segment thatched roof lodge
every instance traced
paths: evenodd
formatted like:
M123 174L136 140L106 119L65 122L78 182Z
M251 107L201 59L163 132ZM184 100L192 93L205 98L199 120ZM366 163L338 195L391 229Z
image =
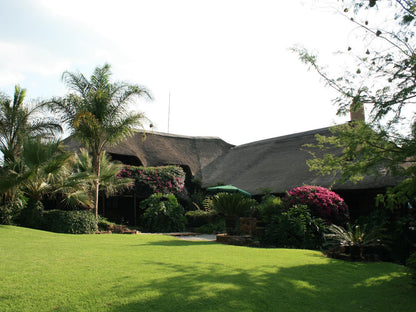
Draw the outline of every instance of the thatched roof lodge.
M118 160L125 164L148 167L152 166L175 165L179 165L191 174L195 176L206 166L219 157L228 152L233 145L227 143L221 139L216 137L197 137L177 135L155 132L146 132L138 131L137 133L115 146L107 147L106 150L111 156L113 160ZM63 142L71 149L76 149L80 146L77 142L69 138Z
M385 191L386 187L395 185L396 179L388 176L368 177L357 183L334 184L336 178L332 176L319 176L314 172L310 171L305 161L311 157L304 147L305 144L315 143L315 134L330 135L329 128L323 128L259 141L237 146L232 145L216 137L199 137L176 135L156 132L138 133L115 146L107 148L107 152L115 159L131 165L155 166L170 165L179 165L184 168L187 174L201 178L203 187L207 187L220 184L230 184L243 189L255 195L260 195L266 189L276 194L283 194L291 188L308 184L329 187L343 196L347 203L362 212L374 206L374 198L376 194ZM73 140L67 139L65 143L71 148L76 148L77 144Z

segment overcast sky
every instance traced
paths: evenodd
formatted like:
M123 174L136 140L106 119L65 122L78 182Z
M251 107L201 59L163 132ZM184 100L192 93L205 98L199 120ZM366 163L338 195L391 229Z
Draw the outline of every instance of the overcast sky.
M347 120L335 116L336 109L330 101L337 95L326 87L315 72L309 71L288 48L299 45L319 54L323 64L330 63L335 68L341 64L332 63L332 53L346 48L351 37L352 24L334 12L326 0L292 1L240 0L156 0L148 1L134 0L100 1L80 0L63 1L57 0L1 0L0 5L0 91L12 96L14 84L18 84L27 89L28 99L45 98L67 94L60 77L64 70L79 71L89 77L95 67L110 63L115 79L144 85L153 93L154 102L139 101L136 107L152 120L156 131L168 132L169 92L170 94L170 133L195 136L217 136L232 144L239 144L328 126Z

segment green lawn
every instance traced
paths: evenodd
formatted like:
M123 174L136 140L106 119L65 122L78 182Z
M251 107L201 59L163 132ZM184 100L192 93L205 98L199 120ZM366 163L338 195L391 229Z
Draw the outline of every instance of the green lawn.
M404 267L389 263L352 263L325 258L318 252L305 250L275 249L262 249L230 246L209 242L190 242L163 235L76 235L57 234L10 226L0 226L0 311L194 311L388 311L416 311L416 286L411 286L410 280L404 272Z

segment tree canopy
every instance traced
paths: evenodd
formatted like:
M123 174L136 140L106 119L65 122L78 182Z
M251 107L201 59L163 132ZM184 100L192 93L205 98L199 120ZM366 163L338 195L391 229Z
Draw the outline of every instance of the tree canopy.
M25 103L26 94L26 90L16 84L13 99L4 94L0 94L0 152L3 153L3 163L14 162L21 152L24 139L36 137L54 137L55 133L60 133L62 129L57 120L51 117L45 117L44 112L45 105L41 103L35 103L29 104Z
M394 189L389 192L387 203L392 206L413 199L416 195L416 168L415 164L416 144L416 129L414 105L416 101L416 57L415 50L416 2L397 0L384 1L376 0L345 0L338 2L341 6L339 12L357 26L356 30L359 40L347 43L342 56L350 57L354 62L347 65L351 68L338 77L331 74L331 68L325 69L318 60L318 57L301 48L294 49L299 55L301 60L315 70L323 78L327 85L338 91L338 96L334 101L338 108L338 114L344 115L364 108L368 116L366 122L356 121L332 128L333 136L327 137L318 136L316 147L330 151L320 158L315 158L309 162L310 168L322 174L334 174L341 173L343 181L348 180L356 181L369 174L389 174L402 177L402 182ZM339 153L331 153L336 149Z
M48 106L60 116L62 121L69 126L71 133L91 152L93 171L95 175L95 198L94 202L96 217L98 217L98 199L101 179L100 168L101 156L106 146L115 144L134 133L137 128L142 127L142 122L146 120L144 114L129 110L130 105L136 104L134 100L141 97L151 99L150 93L145 87L124 82L111 82L112 75L110 65L105 64L101 67L96 67L89 80L81 73L65 71L62 76L63 81L71 92L64 97L51 99Z

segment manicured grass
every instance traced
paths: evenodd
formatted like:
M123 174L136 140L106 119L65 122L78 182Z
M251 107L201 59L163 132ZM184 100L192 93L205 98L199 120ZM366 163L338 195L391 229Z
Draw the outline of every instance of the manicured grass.
M259 249L224 245L208 242L189 242L162 235L77 235L57 234L10 226L0 226L0 311L203 311L390 311L416 311L416 286L412 286L402 266L389 263L353 263L324 258L319 252L304 250L276 249Z

